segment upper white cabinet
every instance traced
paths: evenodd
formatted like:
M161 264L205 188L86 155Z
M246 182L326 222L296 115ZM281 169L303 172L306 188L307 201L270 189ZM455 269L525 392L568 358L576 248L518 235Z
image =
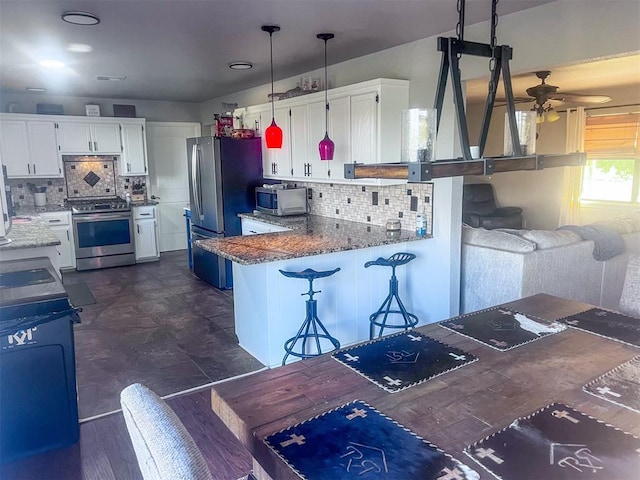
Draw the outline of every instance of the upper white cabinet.
M58 148L56 132L56 122L47 120L29 120L17 115L3 115L0 119L0 151L2 162L7 168L7 174L9 178L46 178L63 177L61 160L58 154Z
M147 162L147 154L146 137L144 131L144 123L136 124L121 124L122 144L122 151L120 173L122 175L148 175Z
M120 124L117 122L109 121L108 123L78 122L73 122L61 121L58 126L58 137L61 154L111 154L118 155L122 153L122 144L120 132Z
M0 114L0 152L2 163L6 165L9 178L23 178L38 177L42 178L63 177L62 155L118 155L120 160L119 167L119 174L125 176L132 175L141 176L148 175L146 138L145 133L145 119L135 118L56 116L25 114Z
M271 178L343 183L372 184L406 183L406 180L344 180L344 163L359 163L370 164L399 162L401 147L401 110L408 108L409 82L404 80L377 79L345 87L328 90L329 111L325 107L324 91L276 102L276 121L284 133L283 149L279 150L263 149L264 167L264 176ZM262 135L271 122L271 110L269 104L240 108L234 115L242 115L246 128L256 128L256 121ZM334 160L325 162L319 159L318 145L324 136L326 128L335 145ZM324 126L326 111L328 127Z

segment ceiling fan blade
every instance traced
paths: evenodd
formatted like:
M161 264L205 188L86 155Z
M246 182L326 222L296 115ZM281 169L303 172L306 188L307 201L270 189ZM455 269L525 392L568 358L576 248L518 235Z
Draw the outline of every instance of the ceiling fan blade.
M549 99L560 100L565 102L578 103L588 103L595 104L606 103L611 101L611 97L603 95L589 95L574 93L564 92L549 95Z
M533 102L534 100L533 98L529 97L514 97L514 103L518 104L523 103ZM506 105L506 99L504 98L497 98L495 101L497 106Z

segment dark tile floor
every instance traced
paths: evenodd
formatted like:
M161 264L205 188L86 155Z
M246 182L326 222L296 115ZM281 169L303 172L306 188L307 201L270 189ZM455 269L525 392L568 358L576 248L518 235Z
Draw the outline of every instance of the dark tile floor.
M84 282L88 285L96 300L95 304L83 306L81 314L82 323L74 327L80 418L84 419L119 409L119 392L128 385L137 382L144 384L161 396L168 395L262 368L264 366L240 347L234 334L233 301L231 292L218 290L195 277L188 268L186 251L164 252L159 262L99 270L63 273L64 284Z

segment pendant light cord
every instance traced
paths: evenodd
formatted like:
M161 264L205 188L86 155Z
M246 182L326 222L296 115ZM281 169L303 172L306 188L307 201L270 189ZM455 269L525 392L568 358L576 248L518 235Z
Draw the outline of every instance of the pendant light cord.
M324 39L324 74L325 80L324 84L325 90L325 134L328 134L328 113L329 109L328 98L328 94L327 71L327 39Z
M274 89L273 68L273 56L272 37L273 33L271 31L270 34L270 61L271 83L271 92L272 114L272 120L276 119L275 118L274 109Z

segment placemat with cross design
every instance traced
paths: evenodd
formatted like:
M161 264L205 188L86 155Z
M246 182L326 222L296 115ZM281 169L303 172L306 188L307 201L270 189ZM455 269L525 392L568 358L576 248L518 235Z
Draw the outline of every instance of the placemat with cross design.
M636 479L640 470L640 439L621 430L560 403L553 403L527 417L517 419L508 427L466 448L465 453L498 478L506 480L528 480L551 479L555 480L604 479Z
M477 360L476 356L411 330L394 334L333 353L333 358L355 371L377 385L389 392L394 393L416 385Z
M635 346L640 348L640 319L625 315L620 313L598 308L592 308L582 312L558 320L558 321L577 329L610 339Z
M475 471L364 402L357 400L265 437L264 442L303 479L324 480L361 479L402 479L475 480L480 477Z
M565 330L565 326L556 322L549 322L536 317L506 308L493 307L487 309L453 318L439 323L439 325L456 333L466 336L497 350L506 351L555 333Z
M633 411L640 413L640 355L625 363L611 370L583 387L584 391L615 404L625 407Z

